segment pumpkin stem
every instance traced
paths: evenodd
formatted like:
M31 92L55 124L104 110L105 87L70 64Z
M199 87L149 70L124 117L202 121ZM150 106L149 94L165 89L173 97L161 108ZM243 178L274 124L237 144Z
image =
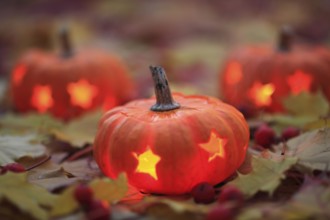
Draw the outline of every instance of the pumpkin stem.
M176 103L173 99L168 82L166 74L163 68L159 66L154 67L150 65L150 71L151 71L154 84L156 99L156 104L153 105L150 109L153 111L157 111L161 112L164 111L168 111L179 108L180 104Z
M60 44L62 49L62 53L61 56L65 58L68 58L72 56L73 54L72 44L71 44L69 31L67 27L63 26L59 32L59 36Z
M293 31L291 27L289 26L283 26L280 31L279 35L278 44L278 49L279 51L286 52L290 51L292 45Z

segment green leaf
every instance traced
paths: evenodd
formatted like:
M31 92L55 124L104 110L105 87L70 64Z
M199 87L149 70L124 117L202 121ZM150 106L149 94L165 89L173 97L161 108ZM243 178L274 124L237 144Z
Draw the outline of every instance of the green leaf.
M23 157L28 157L35 158L40 157L45 155L46 151L45 147L35 140L39 137L35 134L27 134L23 135L17 136L10 135L6 135L0 136L0 165L16 162L14 161Z
M98 126L98 123L102 115L102 111L101 110L97 110L97 111L89 113L86 114L79 118L75 119L71 121L63 127L59 129L54 129L50 132L58 139L67 142L74 146L79 147L81 147L89 143L93 143L95 135L96 135Z
M0 118L0 123L1 133L20 133L28 131L29 132L33 131L38 132L48 133L51 129L56 128L60 128L63 124L62 122L56 119L50 115L48 114L40 114L32 113L21 115L17 115L10 113L5 115Z
M297 158L290 157L282 158L281 160L277 160L269 158L270 159L259 157L254 155L252 158L252 163L253 171L246 175L238 174L238 177L228 184L234 185L240 189L244 194L250 197L257 193L259 191L263 191L272 194L279 185L281 183L281 179L285 178L284 172L290 168L293 165L297 163Z
M323 94L323 93L319 91L315 94L314 94L307 92L301 92L300 94L296 95L291 95L287 97L283 100L283 104L286 110L291 113L297 115L304 115L315 116L317 117L326 115L329 111L329 104L326 98Z
M31 216L36 219L40 220L44 220L48 219L48 213L46 208L52 206L55 200L56 196L51 194L46 190L42 188L29 183L28 183L26 179L27 175L26 173L21 174L17 174L9 172L4 175L0 175L0 202L4 202L5 200L9 202L16 207L21 211Z

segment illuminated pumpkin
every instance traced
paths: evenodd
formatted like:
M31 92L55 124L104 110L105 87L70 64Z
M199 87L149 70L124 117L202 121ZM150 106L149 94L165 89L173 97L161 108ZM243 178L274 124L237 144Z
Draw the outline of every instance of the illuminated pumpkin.
M60 56L36 50L29 51L21 58L13 70L10 84L12 97L15 108L20 112L37 111L41 113L45 112L49 112L58 117L66 120L98 107L102 107L107 110L130 100L134 95L132 82L128 75L126 68L120 60L113 56L97 50L88 50L74 53L70 47L67 30L61 31L61 38L63 50Z
M121 171L126 173L130 184L145 192L167 194L181 194L189 192L197 184L201 182L207 182L214 185L224 180L234 173L244 160L249 140L249 131L246 121L240 112L233 107L215 98L204 96L185 96L181 94L171 94L165 73L161 67L150 67L155 85L156 98L132 101L123 106L114 108L106 113L101 120L98 132L94 144L94 156L101 170L109 177L116 178Z
M232 53L225 63L220 75L220 92L225 101L237 107L248 107L252 109L260 109L268 111L283 111L282 100L289 95L297 95L303 91L314 92L318 90L322 91L326 97L330 100L330 90L328 84L330 81L330 66L328 63L330 59L326 60L326 49L298 46L291 45L292 37L292 32L288 27L284 27L280 35L278 48L274 48L266 46L256 46L243 48Z

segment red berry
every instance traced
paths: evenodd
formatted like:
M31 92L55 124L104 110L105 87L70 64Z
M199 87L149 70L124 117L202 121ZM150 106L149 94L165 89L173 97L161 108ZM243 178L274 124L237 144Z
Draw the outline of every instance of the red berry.
M93 199L93 193L92 189L88 186L84 185L80 185L76 187L74 191L74 195L75 199L79 202L80 205L89 206Z
M88 220L109 220L111 216L111 214L110 207L103 203L99 200L93 200L90 205L86 213L86 216Z
M7 171L10 171L15 173L19 173L24 172L26 171L25 167L18 163L11 163L6 165L5 165L4 169Z
M7 168L5 167L0 166L0 175L5 174L7 172Z
M193 187L191 194L194 199L194 200L196 203L200 203L207 204L213 202L215 197L215 190L213 186L206 182L202 182Z
M275 136L276 137L275 133L273 129L267 125L261 125L256 131L255 130L254 137L256 144L260 145L268 149L275 140Z
M234 202L238 205L240 206L244 201L244 196L243 194L237 187L233 186L226 186L221 192L218 198L218 202L223 203L223 202L227 202L229 201Z
M209 212L206 217L206 220L232 220L234 219L235 215L234 211L229 207L222 205L217 205L216 207L212 208Z
M299 135L300 134L300 130L294 127L289 127L285 129L282 132L281 136L283 140L288 140Z

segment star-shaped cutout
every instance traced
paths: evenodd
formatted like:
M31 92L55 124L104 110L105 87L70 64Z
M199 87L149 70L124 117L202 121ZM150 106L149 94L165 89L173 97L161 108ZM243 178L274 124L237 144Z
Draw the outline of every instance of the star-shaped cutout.
M209 162L213 160L218 157L223 158L225 154L224 146L227 144L227 139L219 138L217 134L213 131L212 131L208 142L206 143L200 144L201 148L202 148L208 152L209 152L210 156L208 160Z
M296 95L304 91L310 91L310 89L312 81L312 76L301 71L297 70L294 74L288 77L287 78L287 82L289 86L292 93Z
M36 85L38 86L35 86L32 93L31 102L32 106L36 108L39 112L44 112L53 106L54 102L52 96L52 92L50 86L42 86Z
M20 84L22 80L26 73L27 69L25 65L21 64L19 65L14 69L13 76L13 81L15 85L16 85Z
M139 155L135 154L135 158L136 157L138 161L138 165L136 169L136 172L144 173L148 174L154 178L156 181L158 178L156 171L156 166L159 161L160 161L160 157L152 152L150 148L148 147L147 146L147 150L143 153Z
M79 106L86 109L90 107L94 98L98 93L98 88L90 83L86 80L82 79L77 82L68 84L67 89L68 93L70 94L72 106L73 105Z
M272 98L271 97L275 90L275 88L273 84L272 83L266 84L262 84L259 82L255 82L248 92L248 95L251 100L255 103L255 105L260 107L263 106L268 106L271 104L272 100Z
M243 76L241 64L235 61L231 62L230 62L227 67L226 77L225 81L230 85L234 85L238 83L242 78Z

